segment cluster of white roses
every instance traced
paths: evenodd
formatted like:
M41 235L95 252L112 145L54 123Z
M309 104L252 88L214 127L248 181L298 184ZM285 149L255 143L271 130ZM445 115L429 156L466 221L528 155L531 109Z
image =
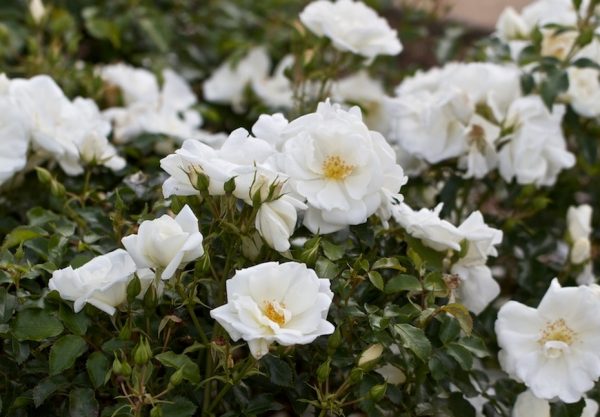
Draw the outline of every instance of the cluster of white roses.
M272 76L270 75L271 67L271 59L264 47L257 47L252 49L237 62L228 61L222 64L204 83L203 87L204 97L207 101L212 102L231 105L235 111L242 112L245 107L246 91L249 86L255 95L263 102L271 108L290 109L293 104L293 93L291 81L285 76L284 72L293 65L293 56L287 56L277 65Z
M330 282L325 279L319 279L314 271L296 262L281 264L269 262L238 271L226 284L228 303L211 311L211 315L228 331L234 340L241 338L247 341L252 354L258 359L267 353L269 345L275 341L285 346L310 343L318 336L332 333L335 327L325 319L334 294L329 290ZM58 291L63 299L74 301L74 309L77 313L88 303L111 315L126 301L128 285L136 274L142 287L138 297L143 297L149 287L154 284L159 295L163 286L161 281L172 278L176 270L205 254L202 244L203 236L199 231L197 219L189 206L185 206L175 218L166 215L154 220L142 222L137 233L123 238L122 242L126 250L121 249L96 257L76 270L70 267L55 271L49 282L49 289Z
M363 224L372 214L377 214L383 222L389 220L392 196L401 199L399 192L406 179L391 147L379 133L372 131L363 123L360 110L356 108L345 110L328 102L319 103L317 111L289 122L280 114L261 116L253 127L253 136L243 129L235 130L218 150L197 141L186 141L181 149L161 160L161 167L172 176L163 185L164 196L198 194L194 180L200 173L209 178L208 191L211 195L225 195L225 183L233 179L236 184L232 194L251 205L261 202L256 219L256 228L270 246L279 251L289 249L289 238L295 230L298 211L304 211L303 223L312 233L331 233L352 225Z
M125 167L125 160L117 155L116 151L107 138L111 130L110 123L103 119L97 106L93 100L79 97L69 100L58 85L49 77L44 75L36 76L30 79L9 79L2 74L0 78L0 185L28 166L36 165L45 160L56 161L68 175L80 175L84 170L82 165L93 164L103 165L115 171Z
M407 79L396 89L396 97L386 100L389 133L388 138L398 146L401 154L431 163L457 158L459 166L465 170L465 177L482 178L494 169L499 169L500 174L507 182L516 179L519 184L553 185L561 170L574 166L575 158L566 148L566 142L561 128L564 106L556 104L550 112L538 95L522 96L520 88L520 73L517 67L483 63L451 63L441 68L435 68ZM419 173L424 165L413 164L417 167L412 173Z
M190 138L211 141L211 135L200 130L202 119L199 113L191 108L197 101L196 96L186 81L171 69L165 69L162 73L163 82L161 88L156 76L151 72L142 68L136 68L123 64L115 64L98 68L99 76L108 84L119 88L123 97L124 107L116 107L107 109L103 112L103 116L114 124L114 140L119 143L123 143L143 133L163 134L181 140Z
M367 58L367 64L379 55L397 55L403 50L395 30L391 29L386 20L381 17L372 9L360 1L346 0L329 1L319 0L308 4L300 15L300 20L315 36L328 38L336 49ZM231 105L234 111L241 112L245 109L247 89L271 109L291 109L294 103L294 93L292 84L284 72L294 65L294 57L288 54L279 62L271 75L271 60L265 47L260 46L249 50L240 60L224 62L205 82L203 86L204 98L210 102ZM364 104L366 109L373 110L374 115L368 114L370 119L376 120L379 103L384 92L381 84L369 78L363 70L340 80L333 80L332 95L336 100ZM316 96L318 87L308 83L305 93L311 96ZM369 127L377 128L374 121Z
M478 211L474 212L458 227L439 217L442 207L442 203L432 210L424 208L414 212L405 202L393 206L392 212L395 220L412 236L421 240L423 244L437 251L444 252L452 251L461 252L461 243L468 246L465 255L452 265L451 272L457 276L460 281L455 294L459 301L475 314L482 312L489 303L497 297L500 292L500 287L492 276L492 272L486 264L489 256L498 256L495 246L501 243L503 234L500 230L489 227L484 221L482 214Z
M597 30L589 44L581 49L576 49L576 43L580 35L577 25L578 20L585 19L590 5L590 1L583 1L577 11L572 0L538 0L523 8L520 13L510 7L504 10L496 23L496 35L509 46L512 58L516 61L522 51L533 43L532 36L537 29L542 33L541 50L541 55L547 57L553 57L563 61L575 62L583 58L590 60L597 65L600 64L600 42L597 38ZM590 64L585 67L570 66L567 70L569 81L569 88L562 98L571 105L578 114L585 117L600 117L600 70ZM598 20L598 14L595 9L592 18Z
M167 280L171 278L177 269L205 254L202 244L203 237L199 230L197 218L189 207L185 206L174 219L166 214L155 220L142 222L137 233L123 238L122 242L127 250L120 249L98 256L77 269L70 267L55 271L49 282L49 289L58 291L63 299L74 301L74 309L77 313L88 303L112 315L127 298L127 286L136 274L141 284L141 297L152 284L159 292L162 287L160 279Z

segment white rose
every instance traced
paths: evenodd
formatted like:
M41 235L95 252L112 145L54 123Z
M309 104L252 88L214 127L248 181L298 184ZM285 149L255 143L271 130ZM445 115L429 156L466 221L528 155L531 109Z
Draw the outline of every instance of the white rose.
M371 78L366 70L362 70L358 72L341 79L334 82L331 91L332 96L335 101L344 102L348 104L359 104L365 116L365 123L372 129L384 133L387 127L387 120L385 114L385 110L384 99L386 96L382 81Z
M569 67L567 71L569 79L569 87L566 93L566 97L573 109L579 114L583 116L592 118L600 116L600 72L594 68L583 68Z
M467 94L458 90L447 90L434 93L427 91L420 91L412 94L386 100L386 108L388 113L390 130L389 137L390 141L399 145L410 154L431 163L435 163L462 155L467 149L467 125L474 111L473 105L470 101Z
M424 245L438 251L456 250L460 251L460 243L463 237L460 231L453 225L447 221L440 219L439 214L444 205L441 203L432 210L423 208L416 212L405 203L401 203L392 207L393 217L406 231L410 235L421 240Z
M476 105L483 105L491 110L493 117L498 121L503 120L509 107L515 99L521 95L520 84L520 71L515 65L501 65L490 63L450 63L441 68L434 68L425 72L419 72L403 81L396 89L396 95L401 98L412 94L419 94L425 91L437 96L464 94L469 99L463 99L465 109L463 110L459 107L454 110L457 116L465 123L469 120L471 114Z
M557 397L564 402L571 403L579 401L586 391L592 389L600 374L600 305L594 292L587 286L562 288L555 278L536 310L515 301L510 301L500 308L495 326L498 343L501 349L499 356L501 366L510 376L524 383L536 397L548 400Z
M80 312L87 302L110 315L114 314L115 308L127 300L127 286L136 271L136 264L126 250L118 249L107 254L96 257L77 269L70 267L54 271L49 283L49 289L58 291L62 298L74 302L74 312ZM155 277L141 274L139 279L143 281L143 287L147 288Z
M553 29L543 29L541 30L543 37L541 47L541 55L553 57L562 60L566 59L574 46L579 34L577 31L573 30L558 33Z
M8 96L4 95L0 95L0 185L9 180L16 173L25 167L27 162L27 153L29 146L29 135L27 122L22 113L15 105L14 101Z
M515 39L525 38L529 35L530 29L519 13L513 7L506 7L499 17L496 26L496 33L499 38L505 41Z
M244 91L249 84L254 80L262 80L267 78L270 68L271 62L265 48L261 47L251 49L242 59L235 63L228 61L222 64L204 83L203 88L204 96L208 101L226 104L232 104L234 110L239 111L243 110L244 96Z
M548 400L537 398L530 390L526 390L518 396L513 408L512 417L550 417L550 404ZM585 406L581 413L581 417L596 417L599 408L597 402L589 398L585 398Z
M466 169L465 178L482 178L488 173L497 167L498 163L498 156L495 142L499 139L501 130L500 127L490 122L479 115L475 114L468 125L466 138L468 145L467 154L462 156L459 161L459 167Z
M128 66L123 63L104 67L99 70L102 78L108 82L119 87L123 94L126 107L107 109L104 113L105 118L112 121L115 126L115 141L124 142L144 132L167 135L182 139L198 138L202 135L199 129L202 123L202 119L198 112L190 108L198 101L187 81L172 70L167 68L162 73L164 82L160 89L156 76L147 70Z
M126 107L138 102L145 103L156 103L159 99L159 85L156 76L151 72L142 68L137 68L124 64L120 63L101 67L98 70L100 77L106 82L117 87L121 90Z
M123 238L122 242L126 249L134 260L138 268L150 268L162 270L161 279L168 279L172 277L176 270L183 265L198 258L205 253L202 245L203 237L198 228L198 220L187 204L174 219L166 214L157 219L142 222L137 233Z
M252 128L253 135L257 138L265 141L270 144L279 151L281 150L282 146L286 139L282 134L283 130L288 126L289 122L282 113L277 113L272 115L262 114L255 123Z
M300 15L300 19L305 26L316 35L328 37L336 48L364 56L371 59L381 54L388 55L398 55L402 50L402 46L397 36L397 32L391 29L386 20L377 15L375 11L360 1L344 0L338 0L334 3L326 0L318 0L309 4Z
M257 77L251 80L254 93L268 106L272 108L281 108L288 109L293 106L293 89L291 81L285 75L285 71L292 67L294 61L293 57L288 55L282 59L275 69L273 76L260 78Z
M275 153L275 149L267 142L250 136L246 130L240 128L232 132L220 148L216 150L207 145L195 140L186 140L179 150L161 160L161 168L171 175L163 184L163 193L166 198L172 195L193 195L198 193L189 178L201 173L209 177L209 186L208 191L210 195L225 195L224 184L230 179L242 175L246 176L235 181L240 184L240 189L236 189L236 194L249 194L249 189L242 189L242 183L249 186L256 166L261 164Z
M528 96L517 99L511 106L504 124L508 127L515 130L506 137L508 141L499 152L500 164L499 162L500 173L507 182L515 178L519 184L534 184L540 186L553 185L559 173L564 169L572 167L575 163L575 156L567 150L561 124L565 109L560 105L555 105L550 113L539 96Z
M567 212L567 222L568 234L572 243L570 258L572 263L579 264L589 259L591 255L591 244L589 240L592 230L591 226L592 216L592 206L585 204L578 206L570 206Z
M34 150L38 151L50 156L58 161L65 172L69 175L77 175L83 172L82 167L78 164L79 154L76 144L77 137L85 126L84 121L80 122L81 111L69 101L60 88L50 76L40 75L27 80L23 79L12 79L9 86L9 92L26 119L30 121L30 132Z
M374 214L382 204L388 205L388 193L397 193L406 180L401 167L397 165L394 151L380 134L369 130L362 120L360 110L356 107L347 112L339 106L327 102L319 104L317 112L303 116L291 122L282 134L286 138L280 168L290 177L289 184L296 193L308 201L308 209L303 222L313 233L329 233L340 230L347 226L364 223L370 215Z
M330 334L334 331L334 326L326 320L327 314L334 294L329 290L330 282L326 279L319 279L314 271L299 263L291 262L280 264L272 261L237 271L235 275L227 281L227 304L211 310L210 315L222 325L234 341L241 339L247 341L252 355L258 359L268 353L269 346L273 341L285 346L312 343L318 336Z
M574 26L577 22L577 11L574 9L572 0L536 0L522 9L521 16L527 27L532 28L536 26L542 27L548 24L557 24L567 26Z
M280 252L288 250L290 246L289 239L294 232L297 220L297 210L307 208L302 202L288 195L283 195L273 201L262 203L256 215L255 226L257 230L270 247Z
M106 137L102 136L95 132L92 132L84 137L82 141L78 145L81 160L87 164L94 164L103 165L112 170L117 171L124 168L127 162L121 157L117 155L116 150L112 145L110 145Z
M487 260L488 256L497 256L497 249L494 247L502 242L503 235L502 231L491 227L486 224L480 211L474 211L457 229L468 242L468 249L466 255L459 261L465 265L479 265L484 264Z
M451 273L460 276L460 284L456 291L457 299L466 307L476 315L481 313L488 305L492 301L500 294L500 286L493 277L490 268L483 264L477 265L469 265L459 262L451 267Z

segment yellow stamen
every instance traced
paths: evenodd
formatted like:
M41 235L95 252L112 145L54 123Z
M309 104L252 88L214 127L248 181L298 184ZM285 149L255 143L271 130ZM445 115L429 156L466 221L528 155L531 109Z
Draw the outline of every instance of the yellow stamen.
M563 319L560 319L553 322L547 324L545 328L542 332L541 336L538 342L543 345L547 342L554 341L558 341L570 345L574 342L576 336L575 332L568 327Z
M352 173L354 166L346 163L343 159L336 155L326 157L322 167L324 176L329 179L338 180L342 180Z
M276 307L273 302L265 302L265 306L264 311L265 315L272 321L276 323L281 327L285 322L285 315L282 309L286 307L282 304L276 303L279 305Z

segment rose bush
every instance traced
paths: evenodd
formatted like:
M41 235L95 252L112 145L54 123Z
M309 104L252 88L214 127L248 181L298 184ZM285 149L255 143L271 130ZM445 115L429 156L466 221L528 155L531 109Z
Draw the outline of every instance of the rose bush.
M286 0L194 2L32 0L0 5L0 172L0 416L56 415L117 417L278 416L590 417L598 413L600 287L596 284L600 158L597 92L600 81L600 3L596 0L537 0L520 10L508 9L500 15L494 33L484 34L445 20L438 0L414 8L406 2L340 0L304 2Z

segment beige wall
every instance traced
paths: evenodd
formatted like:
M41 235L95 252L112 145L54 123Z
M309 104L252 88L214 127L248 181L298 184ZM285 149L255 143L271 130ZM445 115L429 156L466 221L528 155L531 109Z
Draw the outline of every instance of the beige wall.
M493 27L498 17L504 8L508 6L512 6L519 10L525 5L531 2L528 0L445 0L446 3L452 7L450 13L451 18L467 22L476 26Z

